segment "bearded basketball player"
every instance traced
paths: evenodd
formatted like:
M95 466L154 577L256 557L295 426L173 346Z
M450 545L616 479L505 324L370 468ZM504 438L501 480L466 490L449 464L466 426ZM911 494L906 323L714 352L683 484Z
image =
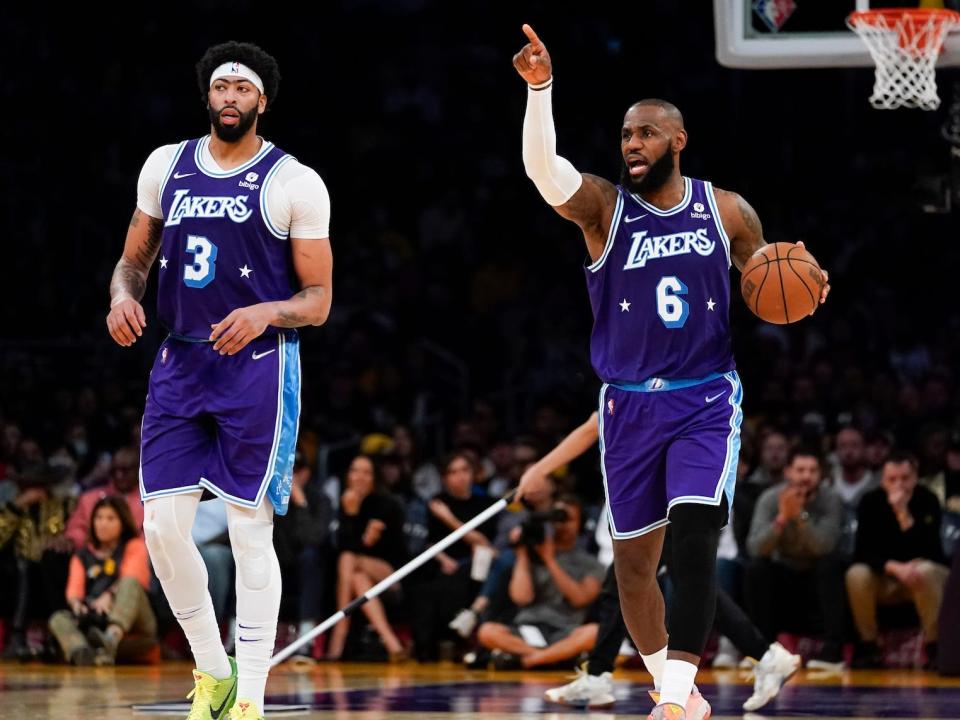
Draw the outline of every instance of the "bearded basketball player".
M280 74L275 59L254 44L231 42L211 47L197 65L198 82L211 124L211 134L154 150L139 176L136 207L128 229L123 254L113 274L108 329L115 342L128 348L141 336L147 320L140 302L151 266L158 257L158 319L169 333L162 343L151 372L142 428L140 484L144 507L144 532L152 563L173 612L188 638L196 665L189 720L248 720L262 718L265 686L274 645L281 592L280 571L272 539L273 513L285 514L289 500L299 414L300 372L297 327L324 324L331 306L332 258L328 228L331 203L319 175L257 134L259 118L276 100ZM236 564L236 659L226 656L207 586L207 573L190 530L204 489L227 502L229 534Z
M523 159L526 171L545 200L563 217L577 224L583 232L591 262L586 268L587 284L595 320L591 340L591 362L603 383L599 400L599 436L602 469L614 542L615 564L624 620L655 682L653 720L705 720L711 707L693 686L699 660L712 624L716 600L715 563L719 537L732 503L740 440L742 390L733 360L728 313L731 263L739 269L765 243L757 214L742 197L680 174L679 156L688 141L681 113L672 103L656 99L641 100L628 108L621 129L622 175L619 185L579 171L557 153L552 108L552 61L543 43L529 25L522 27L529 41L513 58L514 67L529 86L523 130ZM667 522L672 523L675 593L672 600L669 645L664 623L664 601L655 578Z

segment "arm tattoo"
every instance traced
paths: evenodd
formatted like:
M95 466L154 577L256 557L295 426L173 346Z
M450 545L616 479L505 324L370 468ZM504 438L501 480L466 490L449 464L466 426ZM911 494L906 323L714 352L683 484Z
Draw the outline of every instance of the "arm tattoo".
M278 312L278 322L274 324L279 327L292 328L312 324L311 314L298 307L293 308L281 308ZM326 289L321 286L309 286L294 295L288 302L293 302L299 305L298 300L311 300L318 299L322 300L326 294Z
M737 195L737 204L742 218L748 230L757 234L761 233L761 228L759 219L755 211L743 198Z
M146 240L136 246L133 259L123 256L117 264L112 277L110 287L111 298L127 295L138 301L142 298L145 291L148 272L160 249L163 225L162 220L148 216L136 208L129 224L129 228L138 228L145 217L148 224Z
M162 237L163 221L159 219L148 217L148 225L146 242L137 248L135 257L138 264L147 271L154 261L159 251ZM131 222L131 226L135 226L140 223L137 215L140 211L137 209Z
M146 287L147 272L138 267L123 257L117 264L112 277L110 287L111 298L127 295L138 301L142 298Z

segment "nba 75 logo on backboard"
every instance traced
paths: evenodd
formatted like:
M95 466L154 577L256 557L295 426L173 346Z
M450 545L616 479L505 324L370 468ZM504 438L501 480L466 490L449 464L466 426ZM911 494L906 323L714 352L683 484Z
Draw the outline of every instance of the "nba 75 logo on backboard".
M796 9L796 4L795 0L756 0L753 5L753 10L770 29L774 33L778 32L783 26Z

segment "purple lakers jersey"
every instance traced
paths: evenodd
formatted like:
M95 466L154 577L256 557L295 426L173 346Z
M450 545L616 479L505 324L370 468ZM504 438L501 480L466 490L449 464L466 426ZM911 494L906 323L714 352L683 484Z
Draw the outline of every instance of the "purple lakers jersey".
M605 250L599 258L585 269L594 319L591 343L591 361L599 377L607 383L640 383L653 379L693 379L734 369L728 314L730 287L730 245L720 220L712 185L706 181L684 178L685 195L676 207L662 211L620 186Z
M240 167L227 171L213 171L200 161L200 156L210 139L206 137L181 143L160 189L164 225L159 265L158 315L162 324L175 336L199 340L208 340L212 325L220 321L235 309L263 302L289 299L294 293L292 261L287 234L273 224L266 207L266 191L280 167L292 157L265 141L258 153Z

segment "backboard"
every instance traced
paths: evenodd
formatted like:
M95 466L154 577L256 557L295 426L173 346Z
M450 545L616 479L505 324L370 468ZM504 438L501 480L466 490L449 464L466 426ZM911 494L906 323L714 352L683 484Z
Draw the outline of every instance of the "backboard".
M714 0L714 13L717 61L726 67L749 69L819 68L832 67L873 67L874 63L863 41L845 26L846 17L853 11L892 7L924 6L929 7L953 7L954 2L904 0ZM960 66L960 32L948 36L937 67Z

